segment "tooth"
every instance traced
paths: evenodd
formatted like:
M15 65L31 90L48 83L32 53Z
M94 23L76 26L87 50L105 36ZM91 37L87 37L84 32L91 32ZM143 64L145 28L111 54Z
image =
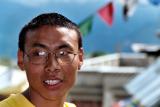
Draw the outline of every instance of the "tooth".
M60 82L60 80L47 80L44 82L50 85L54 85Z
M51 81L50 79L49 84L52 84L52 80Z

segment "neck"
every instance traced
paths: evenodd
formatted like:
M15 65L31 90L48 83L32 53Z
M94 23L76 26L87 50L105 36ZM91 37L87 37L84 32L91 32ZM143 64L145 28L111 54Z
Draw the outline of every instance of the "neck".
M22 93L29 101L37 107L63 107L64 105L65 98L58 99L52 100L51 99L47 99L43 97L38 94L31 92L30 89L27 89L26 91Z

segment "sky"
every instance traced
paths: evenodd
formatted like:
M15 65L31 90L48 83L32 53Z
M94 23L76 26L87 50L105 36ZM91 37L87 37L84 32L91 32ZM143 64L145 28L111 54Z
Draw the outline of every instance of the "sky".
M85 52L86 53L99 52L114 53L119 51L124 52L132 52L131 45L135 43L160 44L160 40L156 36L156 32L160 27L160 6L155 6L149 3L145 0L138 0L141 2L137 6L135 11L132 17L131 17L126 21L124 20L122 12L122 4L119 2L124 0L114 0L114 6L115 10L114 14L113 25L109 26L101 20L97 12L101 7L107 4L111 0L0 0L0 15L1 13L0 22L0 56L12 58L16 58L17 47L18 39L18 35L22 27L29 21L34 17L41 13L48 12L57 12L62 14L72 20L77 24L81 22L90 15L94 14L93 24L91 32L87 36L83 37L83 44Z

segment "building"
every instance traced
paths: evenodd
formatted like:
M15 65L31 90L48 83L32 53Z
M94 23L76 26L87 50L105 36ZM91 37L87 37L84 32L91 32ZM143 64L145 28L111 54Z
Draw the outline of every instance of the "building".
M133 98L138 100L142 103L141 104L147 107L160 107L160 57L158 58L157 59L157 60L146 69L145 70L144 72L139 75L138 75L132 80L126 84L126 88L129 93L133 95Z
M116 53L118 54L114 54L102 56L85 60L84 65L78 75L78 79L74 88L71 90L69 98L72 101L79 107L89 107L87 106L96 107L111 107L114 102L124 98L126 98L130 97L130 94L128 94L124 87L124 85L142 71L151 63L149 58L144 54L126 53Z
M116 54L112 54L93 58L87 59L85 59L84 64L78 74L78 78L76 82L75 86L70 92L68 98L71 102L74 102L77 106L78 107L89 107L87 106L96 107L112 107L113 103L115 102L125 98L129 98L132 94L126 90L126 85L130 80L134 79L137 75L143 73L141 72L145 72L146 67L151 64L154 59L150 58L144 54L126 53L114 53ZM3 72L2 71L0 75L1 77L1 81L4 81L8 83L2 84L1 82L0 89L1 95L5 93L7 91L5 90L4 89L4 85L7 85L7 87L21 87L21 91L25 89L18 84L13 82L17 81L17 73L21 73L21 72L13 70L12 77L11 74L10 69L9 69L5 67L0 67ZM25 77L23 78L19 78L19 83L23 83L24 81L23 87L27 88L26 87L26 82ZM12 91L6 94L13 93L12 89ZM23 75L24 77L24 71L22 75ZM5 89L9 89L10 88L5 88ZM16 90L15 93L17 92Z
M28 86L27 79L25 75L25 72L23 72L19 70L12 68L11 68L4 66L0 65L0 72L1 70L0 75L0 100L4 99L6 97L10 94L12 93L16 93L24 91Z

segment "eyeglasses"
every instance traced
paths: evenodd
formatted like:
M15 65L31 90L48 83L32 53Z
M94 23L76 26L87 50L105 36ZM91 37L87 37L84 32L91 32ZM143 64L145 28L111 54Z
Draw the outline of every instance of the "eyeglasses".
M54 57L58 63L58 64L63 65L71 64L73 61L75 57L75 55L79 54L78 53L74 53L69 51L64 50L60 50L55 52L50 52L42 50L35 50L31 51L31 52L27 54L28 53L24 53L28 56L30 62L33 64L38 64L36 65L48 63L47 62L49 59L49 55L50 57L53 53Z

